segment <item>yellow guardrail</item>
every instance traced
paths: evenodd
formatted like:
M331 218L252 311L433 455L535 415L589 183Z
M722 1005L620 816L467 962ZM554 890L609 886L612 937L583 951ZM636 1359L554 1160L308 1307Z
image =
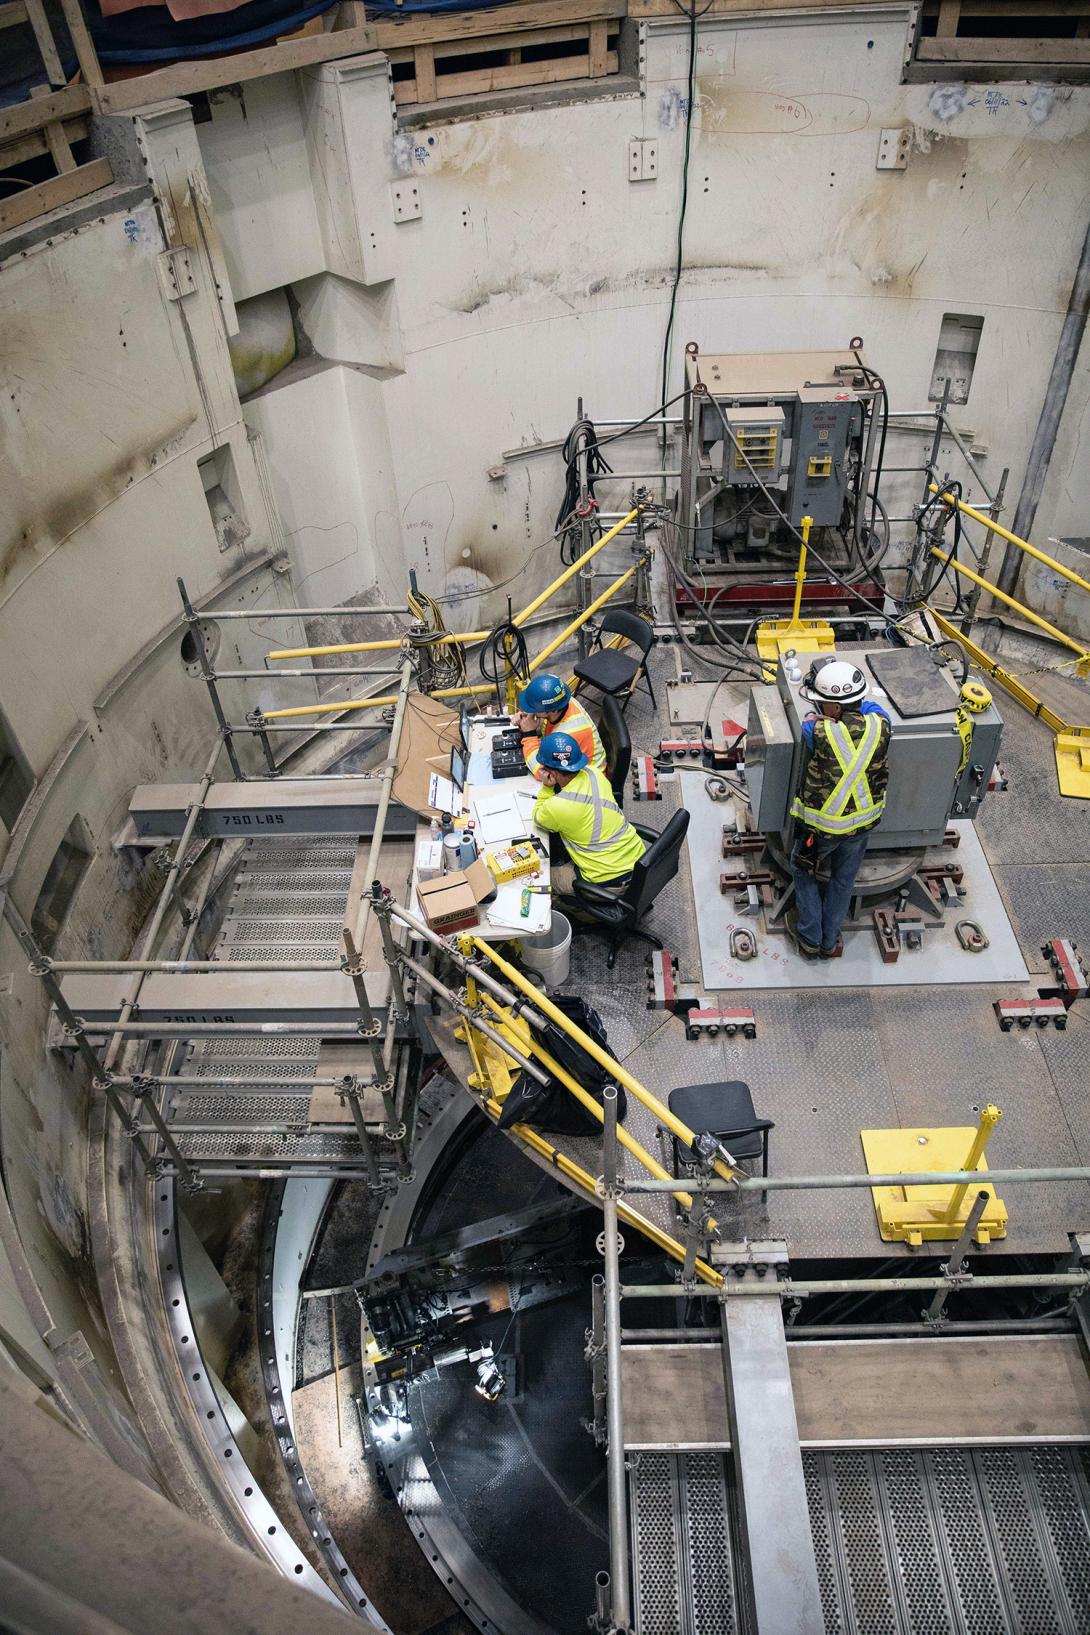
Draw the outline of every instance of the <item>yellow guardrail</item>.
M555 1146L529 1125L516 1122L505 1133L545 1160L575 1188L596 1204L602 1202L597 1179L582 1165ZM474 1063L482 1108L495 1123L502 1112L505 1096L496 1094L494 1077L488 1071L485 1058L488 1051L498 1057L498 1050L483 1035L475 1041L472 1017L467 1017L460 1036L464 1038ZM618 1216L676 1262L685 1263L686 1245L628 1204L618 1200ZM698 1256L695 1262L695 1277L715 1288L722 1287L723 1277L707 1261ZM618 1139L643 1162L649 1161L652 1175L662 1168L636 1143L625 1139L627 1133L621 1125L618 1129ZM507 1025L518 1038L517 1048L523 1049L526 1024L509 1017ZM603 1112L584 1090L578 1099L586 1095L601 1118ZM541 1059L547 1064L553 1061L547 1051L541 1051ZM568 1088L574 1084L569 1075L563 1075ZM582 1041L587 1038L576 1028L576 1033ZM690 1195L675 1192L679 1200ZM671 1179L664 1173L657 1178ZM502 1007L493 1006L503 1014Z
M951 557L948 563L960 576L969 580L1016 611L1019 615L1077 655L1076 671L1081 675L1090 672L1090 649L1077 642L1027 606L1008 594L964 564ZM947 562L947 554L933 546L930 553L941 562Z
M642 508L637 505L567 568L542 592L515 616L512 622L519 628L588 562L636 518ZM404 642L400 637L372 641L274 650L265 655L270 660L292 659L400 649ZM486 640L490 631L477 631L465 633L446 633L433 639L429 646L469 644ZM269 718L275 715L313 713L336 708L360 707L355 705L331 705L309 706L289 711L266 712ZM449 690L432 696L461 696L462 692ZM488 687L462 690L488 691ZM597 606L601 605L605 597L598 599ZM590 615L589 609L580 622ZM580 627L577 622L571 629Z
M539 595L513 618L512 624L521 626L585 564L635 519L643 507L637 506L597 540ZM315 714L341 714L349 710L385 710L397 702L397 693L384 693L375 698L352 698L344 703L331 700L319 705L294 705L284 710L264 710L266 721L277 721L285 716L311 716ZM540 652L528 668L534 671L597 612L632 576L642 564L636 562L575 618L559 636ZM401 641L355 641L331 647L283 647L267 655L272 659L297 659L341 652L370 652L402 646ZM477 682L463 687L440 687L427 695L431 698L470 698L496 691L492 682ZM484 641L490 631L473 631L459 636L439 636L433 645L446 641Z
M650 1111L660 1123L688 1147L693 1148L695 1133L661 1101L607 1052L574 1023L545 995L489 944L475 937L471 939L474 949L485 956L503 975L505 980L531 1000L535 1009L552 1021L615 1079ZM723 1180L737 1180L739 1172L719 1159L711 1167Z
M1059 574L1073 584L1090 593L1090 583L1067 566L1007 529L986 514L948 492L944 491L941 498L950 506L956 505L959 511ZM930 492L937 495L940 491L938 485L930 483Z

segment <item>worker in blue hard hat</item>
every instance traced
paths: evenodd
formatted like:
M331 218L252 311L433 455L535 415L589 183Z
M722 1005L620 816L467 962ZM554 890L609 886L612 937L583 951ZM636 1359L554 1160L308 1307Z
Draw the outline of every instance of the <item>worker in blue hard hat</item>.
M555 674L544 674L532 678L522 690L518 700L520 711L516 724L522 736L522 747L528 770L541 782L541 770L538 755L542 735L560 729L574 738L593 765L600 770L605 769L605 753L599 736L592 720L575 699L567 685Z
M596 885L621 888L645 850L645 844L617 805L605 773L595 766L577 740L568 731L553 731L545 736L537 753L542 787L535 802L534 820L541 828L559 836L580 876Z

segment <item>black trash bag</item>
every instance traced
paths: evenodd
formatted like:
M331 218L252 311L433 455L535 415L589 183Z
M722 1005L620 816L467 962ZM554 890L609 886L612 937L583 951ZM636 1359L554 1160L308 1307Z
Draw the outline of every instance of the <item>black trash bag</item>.
M516 1123L525 1123L536 1129L551 1133L578 1136L598 1134L602 1127L600 1121L581 1105L561 1081L551 1077L547 1085L540 1085L523 1071L515 1081L507 1097L498 1121L499 1128L505 1129ZM580 1046L555 1024L550 1023L541 1041L550 1054L588 1092L601 1102L603 1086L610 1080L610 1074ZM608 1049L606 1031L598 1013L581 998L568 995L554 995L552 1001L574 1023L604 1049ZM624 1089L618 1085L618 1123L623 1122L627 1105Z

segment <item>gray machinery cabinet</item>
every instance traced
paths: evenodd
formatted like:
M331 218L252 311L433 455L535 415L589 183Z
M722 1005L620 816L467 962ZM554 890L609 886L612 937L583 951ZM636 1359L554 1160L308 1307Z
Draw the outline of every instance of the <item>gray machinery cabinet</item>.
M797 542L761 493L758 480L769 488L795 528L809 514L817 530L848 527L859 536L865 509L857 500L869 490L876 420L870 411L877 391L851 353L802 352L795 353L687 355L688 385L707 387L708 397L696 393L685 400L680 507L690 561L719 566L782 563L797 551ZM732 435L724 433L723 417Z
M884 817L871 835L868 851L920 849L941 846L950 818L975 816L992 775L1001 740L1002 720L994 705L972 717L973 735L967 764L958 776L963 747L958 722L958 688L947 670L934 668L925 649L919 649L920 659L935 672L931 679L949 691L950 709L926 715L903 716L866 665L867 653L888 654L888 645L847 646L835 655L863 666L869 677L868 699L884 707L893 722L889 759L889 782ZM802 737L802 720L815 707L800 694L800 683L790 681L781 660L775 685L757 686L751 691L747 732L746 775L756 829L789 843L793 822L790 817L790 804L801 783L807 753ZM810 659L800 655L800 665L804 676Z

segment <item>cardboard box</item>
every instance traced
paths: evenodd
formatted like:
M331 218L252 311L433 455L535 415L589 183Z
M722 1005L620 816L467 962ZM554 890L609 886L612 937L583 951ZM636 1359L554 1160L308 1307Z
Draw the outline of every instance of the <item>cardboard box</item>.
M418 884L417 896L424 919L430 928L436 932L447 933L476 926L479 922L478 905L496 892L496 885L487 867L479 858L465 870L454 871L442 877Z
M442 873L442 858L443 848L441 840L432 840L430 837L417 842L415 857L415 864L418 883L428 882L439 877Z
M449 779L452 746L459 742L459 712L426 694L412 693L409 699L397 761L397 769L392 785L393 797L403 805L425 817L438 817L441 809L429 803L429 786L432 772Z

